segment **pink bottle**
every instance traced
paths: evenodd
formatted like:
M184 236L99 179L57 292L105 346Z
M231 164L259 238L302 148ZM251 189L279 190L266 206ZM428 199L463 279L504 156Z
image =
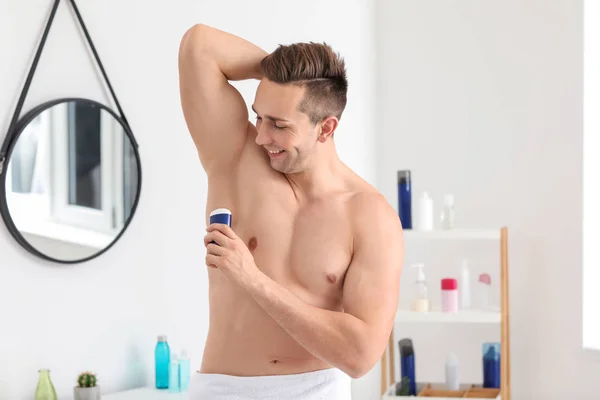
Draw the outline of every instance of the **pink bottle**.
M441 286L442 292L441 294L442 312L458 312L458 284L456 279L449 278L441 279Z

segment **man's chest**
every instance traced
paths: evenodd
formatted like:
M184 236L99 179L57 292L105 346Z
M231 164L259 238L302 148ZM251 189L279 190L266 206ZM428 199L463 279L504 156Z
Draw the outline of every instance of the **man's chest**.
M304 299L316 305L327 306L340 299L345 274L351 259L352 251L352 234L342 206L312 207L296 208L273 198L272 200L263 199L262 203L246 208L242 206L238 213L238 217L233 223L234 230L244 241L253 254L256 265L267 275L288 288Z

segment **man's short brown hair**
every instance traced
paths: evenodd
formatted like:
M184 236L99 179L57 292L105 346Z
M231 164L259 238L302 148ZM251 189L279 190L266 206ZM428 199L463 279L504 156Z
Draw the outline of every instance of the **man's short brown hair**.
M308 43L296 43L288 45L280 45L277 49L262 60L261 67L264 76L272 82L283 84L294 84L305 87L305 93L298 109L308 115L312 123L316 124L329 116L334 116L340 119L346 105L348 84L347 80L344 60L325 43L321 44L310 42Z

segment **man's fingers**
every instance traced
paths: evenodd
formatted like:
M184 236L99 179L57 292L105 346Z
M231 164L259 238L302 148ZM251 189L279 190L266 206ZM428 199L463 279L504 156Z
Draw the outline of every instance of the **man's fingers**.
M213 254L207 254L205 260L206 265L210 267L217 268L219 267L219 257Z
M217 243L218 245L222 246L226 246L229 240L229 238L219 231L218 230L214 230L212 231L211 231L205 236L204 241L205 246L207 246L213 241Z
M234 239L236 238L236 234L235 233L228 225L215 223L208 226L207 231L209 232L213 232L218 231L222 233L227 237L230 239Z
M225 252L226 251L224 247L218 245L213 243L209 243L207 246L207 254L215 255L218 256L222 256Z

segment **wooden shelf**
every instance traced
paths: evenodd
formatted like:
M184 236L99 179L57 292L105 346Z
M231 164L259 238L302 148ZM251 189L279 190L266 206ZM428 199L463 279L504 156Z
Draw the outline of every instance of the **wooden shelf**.
M463 323L500 324L501 362L501 380L500 397L504 400L511 400L510 353L510 333L509 288L508 243L508 227L503 227L499 229L461 229L422 231L414 230L404 230L404 237L407 245L417 240L439 240L489 240L498 241L499 246L500 270L500 310L483 311L471 310L460 311L456 313L443 313L437 310L427 313L421 313L408 310L397 310L395 322L410 323ZM394 334L395 328L393 328L389 338L388 345L381 358L381 381L382 399L391 399L396 397L386 395L386 391L396 379L395 372L394 347L395 349ZM495 393L476 393L484 398L495 398ZM471 398L470 394L464 395ZM426 395L430 398L437 398Z
M465 323L488 324L497 324L501 323L501 315L500 310L496 311L466 310L455 313L449 313L438 311L422 312L418 312L407 310L397 310L395 321L398 323Z
M457 229L443 230L437 229L429 231L409 230L403 230L405 240L406 239L414 239L459 240L500 240L501 233L500 229Z
M490 389L484 388L477 384L461 384L458 391L445 390L445 384L441 383L425 384L417 382L416 386L417 392L417 396L411 396L412 399L426 398L432 400L446 400L456 398L468 398L474 400L481 400L492 399L501 400L500 389ZM393 384L382 396L381 400L396 400L407 399L407 396L399 396L395 395L396 390L395 389L397 384Z

